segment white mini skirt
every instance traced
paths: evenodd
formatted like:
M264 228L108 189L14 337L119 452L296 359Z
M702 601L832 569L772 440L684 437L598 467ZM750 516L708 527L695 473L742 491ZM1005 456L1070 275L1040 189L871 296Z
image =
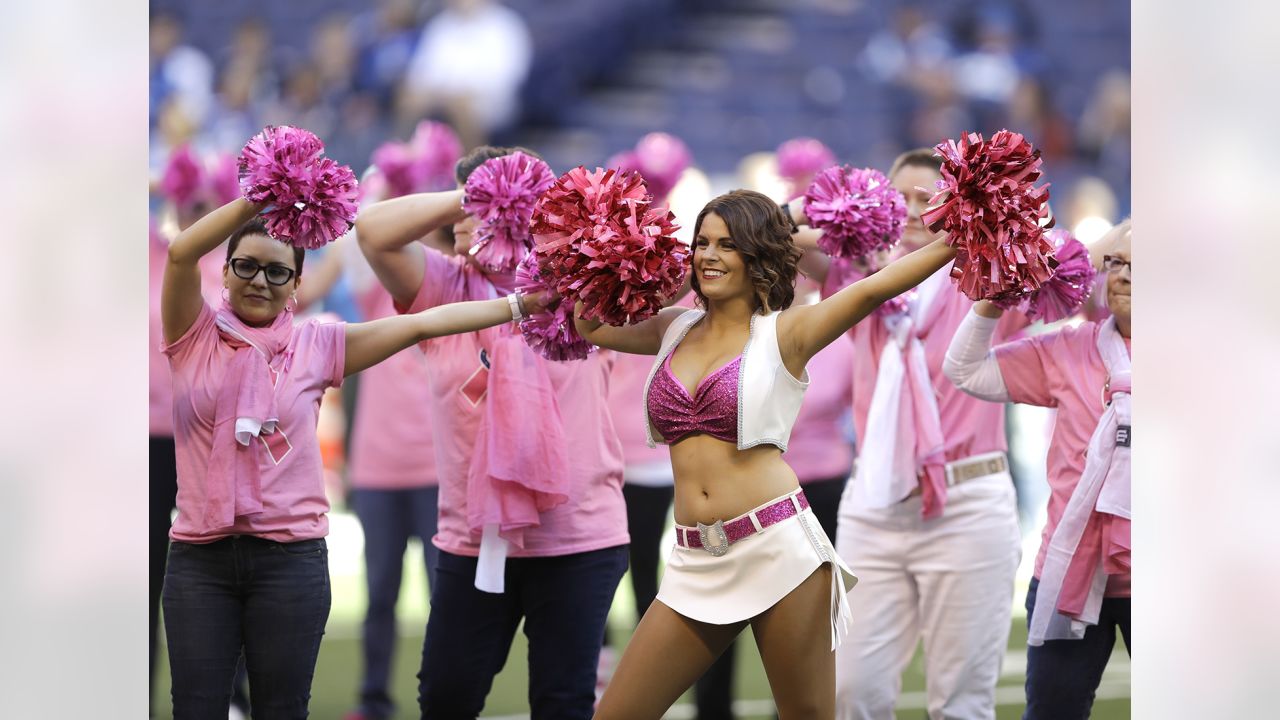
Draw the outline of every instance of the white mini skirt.
M847 633L852 620L846 593L857 583L857 578L840 557L810 508L805 507L800 512L733 543L723 555L717 556L702 548L690 548L677 544L670 555L657 596L664 604L685 617L710 624L730 624L751 619L778 603L823 564L829 564L833 572L831 607L832 649L836 647ZM770 501L739 517L744 517L798 493L799 489ZM689 528L689 532L696 534L698 528Z

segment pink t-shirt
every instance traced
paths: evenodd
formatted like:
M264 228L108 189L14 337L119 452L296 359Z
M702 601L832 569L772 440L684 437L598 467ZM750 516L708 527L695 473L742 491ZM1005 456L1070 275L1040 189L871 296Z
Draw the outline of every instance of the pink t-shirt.
M1051 491L1041 545L1035 562L1035 576L1040 576L1050 540L1083 473L1087 448L1103 411L1102 394L1108 375L1096 345L1101 323L1085 322L1075 327L1064 327L1055 331L998 346L994 350L1009 396L1014 402L1056 408L1057 413L1046 461L1048 481ZM1106 595L1128 597L1130 593L1130 575L1109 578Z
M524 532L524 549L510 547L510 557L558 556L596 550L629 542L622 487L623 464L622 449L606 403L612 359L595 352L585 360L561 362L544 361L559 403L568 445L569 474L568 501L541 515L542 525ZM478 556L480 538L471 536L467 523L467 475L481 421L487 406L487 344L499 333L513 332L511 323L477 332L436 338L420 343L429 364L439 486L439 530L432 542L443 551L466 556ZM461 257L449 257L425 247L424 281L408 312L461 301L490 299L499 295L490 281ZM525 418L529 432L538 432L540 418Z
M983 453L1007 450L1003 405L979 400L960 391L943 373L942 364L953 336L974 303L963 295L950 280L944 277L931 303L941 303L936 319L919 335L924 347L926 363L937 401L944 440L945 461L952 462ZM856 324L851 332L855 346L853 377L853 412L859 440L865 435L868 414L876 385L880 355L890 336L880 318L873 315ZM996 331L994 342L1004 342L1021 331L1027 324L1026 316L1019 313L1006 313Z
M801 483L847 476L851 469L853 460L853 448L842 432L841 423L852 401L853 345L847 335L842 335L814 356L807 367L810 377L815 379L808 388L792 431L788 448L784 458L797 474Z
M348 472L353 488L398 489L436 486L438 482L431 416L431 397L426 356L417 348L409 348L361 372L352 431ZM364 317L369 320L395 315L392 296L379 284L375 282L357 296Z
M219 387L236 350L220 340L213 310L205 303L193 325L181 338L166 347L173 377L175 440L178 472L177 517L169 535L174 540L204 544L231 535L252 535L284 543L327 536L329 503L325 494L321 456L316 435L320 402L324 389L342 384L345 356L345 324L310 320L296 324L286 352L292 352L291 367L276 380L276 401L279 420L276 432L265 437L266 452L260 454L262 513L237 518L232 528L215 530L203 525L204 488L214 432L214 414Z
M614 425L619 437L627 466L639 466L654 463L669 462L669 448L664 444L660 444L655 448L649 448L646 441L646 421L643 405L643 388L654 361L652 356L600 350L613 355L613 368L609 386L608 405Z

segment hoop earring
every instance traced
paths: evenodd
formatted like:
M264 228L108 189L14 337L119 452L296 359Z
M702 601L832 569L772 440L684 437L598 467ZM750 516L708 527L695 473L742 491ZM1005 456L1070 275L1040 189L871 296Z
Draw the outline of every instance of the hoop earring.
M285 312L294 312L296 309L297 300L296 302L296 292L290 295L290 297L285 306Z
M223 287L221 294L222 299L225 303L229 304L230 299L229 294L229 288L225 286Z

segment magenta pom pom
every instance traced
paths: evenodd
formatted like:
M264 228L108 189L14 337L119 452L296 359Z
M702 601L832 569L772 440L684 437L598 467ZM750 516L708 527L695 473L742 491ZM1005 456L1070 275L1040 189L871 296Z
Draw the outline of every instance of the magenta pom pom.
M561 297L541 312L532 314L520 322L520 328L526 343L542 357L555 361L577 360L585 358L596 348L578 334L572 318L574 302ZM530 252L516 268L516 288L523 293L533 293L553 290L552 286L546 282L539 269L536 253Z
M674 216L663 206L655 206L640 174L597 168L593 173L580 166L564 174L541 197L533 215L532 228L540 273L567 302L582 301L584 317L617 326L634 323L654 316L679 289L688 270L688 247L675 238Z
M323 156L324 148L318 137L308 131L288 126L269 126L248 142L240 155L238 163L241 191L250 202L267 202L272 205L262 216L271 237L308 249L319 248L346 233L352 226L356 212L357 182L351 169Z
M654 132L646 135L638 141L634 151L635 170L640 172L648 189L656 201L660 202L664 200L679 181L685 169L690 165L692 157L687 145L677 137L664 132Z
M206 180L206 190L216 206L222 206L240 197L240 192L238 172L238 163L236 157L230 153L220 152L211 157L208 164L209 168Z
M1047 233L1055 248L1053 259L1057 264L1052 277L1030 296L1026 315L1033 320L1053 322L1075 315L1083 306L1092 291L1096 271L1090 260L1087 247L1066 230L1051 230Z
M160 182L160 192L182 210L188 209L201 199L204 181L204 171L199 159L189 145L183 144L174 148L171 152Z
M554 183L554 175L545 162L521 152L489 159L470 175L465 186L464 209L479 220L475 233L475 239L470 252L483 267L493 272L512 272L531 247L530 220L540 194Z
M800 196L818 173L836 164L836 158L833 152L819 140L807 137L799 137L787 141L780 145L775 152L779 176L788 182L791 188L789 198L793 199Z
M373 164L377 167L385 185L386 199L394 198L416 192L422 182L419 167L416 163L411 147L407 144L394 141L388 141L379 146L374 152L371 158Z
M459 138L449 125L432 121L421 121L409 143L417 170L416 174L420 184L415 192L431 192L451 189L455 187L455 166L463 153L463 147Z
M947 231L949 244L958 252L951 274L967 297L974 300L988 299L1003 306L1014 304L1041 286L1053 274L1049 258L1053 248L1045 238L1041 221L1048 216L1048 185L1034 187L1041 174L1040 151L1033 148L1022 135L1001 129L986 142L980 133L970 133L960 140L941 143L934 149L943 159L938 190L930 203L941 203L921 216L923 221L933 232Z
M830 257L859 257L894 247L902 235L907 215L905 199L878 170L870 169L854 169L847 166L836 166L820 172L805 194L805 213L812 226L824 232L818 241L819 248Z
M638 159L634 150L626 150L615 154L606 161L605 167L621 171L640 172L640 167Z

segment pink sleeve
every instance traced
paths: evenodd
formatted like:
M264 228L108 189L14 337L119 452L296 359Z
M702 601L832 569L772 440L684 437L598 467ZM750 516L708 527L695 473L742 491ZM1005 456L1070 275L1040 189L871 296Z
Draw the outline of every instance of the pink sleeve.
M1052 371L1052 357L1045 347L1045 341L1058 333L1036 336L997 346L992 352L999 364L1002 377L1010 398L1013 402L1048 407L1057 405L1049 386L1048 373Z
M345 376L345 347L347 322L334 322L320 324L317 343L332 360L329 372L329 387L341 387Z
M424 247L424 267L423 278L417 294L409 307L405 308L398 302L394 303L395 311L401 314L411 314L454 301L446 297L448 288L455 285L458 268L451 263L446 256L432 248Z
M216 327L214 321L214 313L207 302L202 302L201 308L194 322L182 336L173 342L165 344L161 347L161 352L169 358L171 363L180 363L191 353L194 348L204 344L203 340L211 333L216 333Z

